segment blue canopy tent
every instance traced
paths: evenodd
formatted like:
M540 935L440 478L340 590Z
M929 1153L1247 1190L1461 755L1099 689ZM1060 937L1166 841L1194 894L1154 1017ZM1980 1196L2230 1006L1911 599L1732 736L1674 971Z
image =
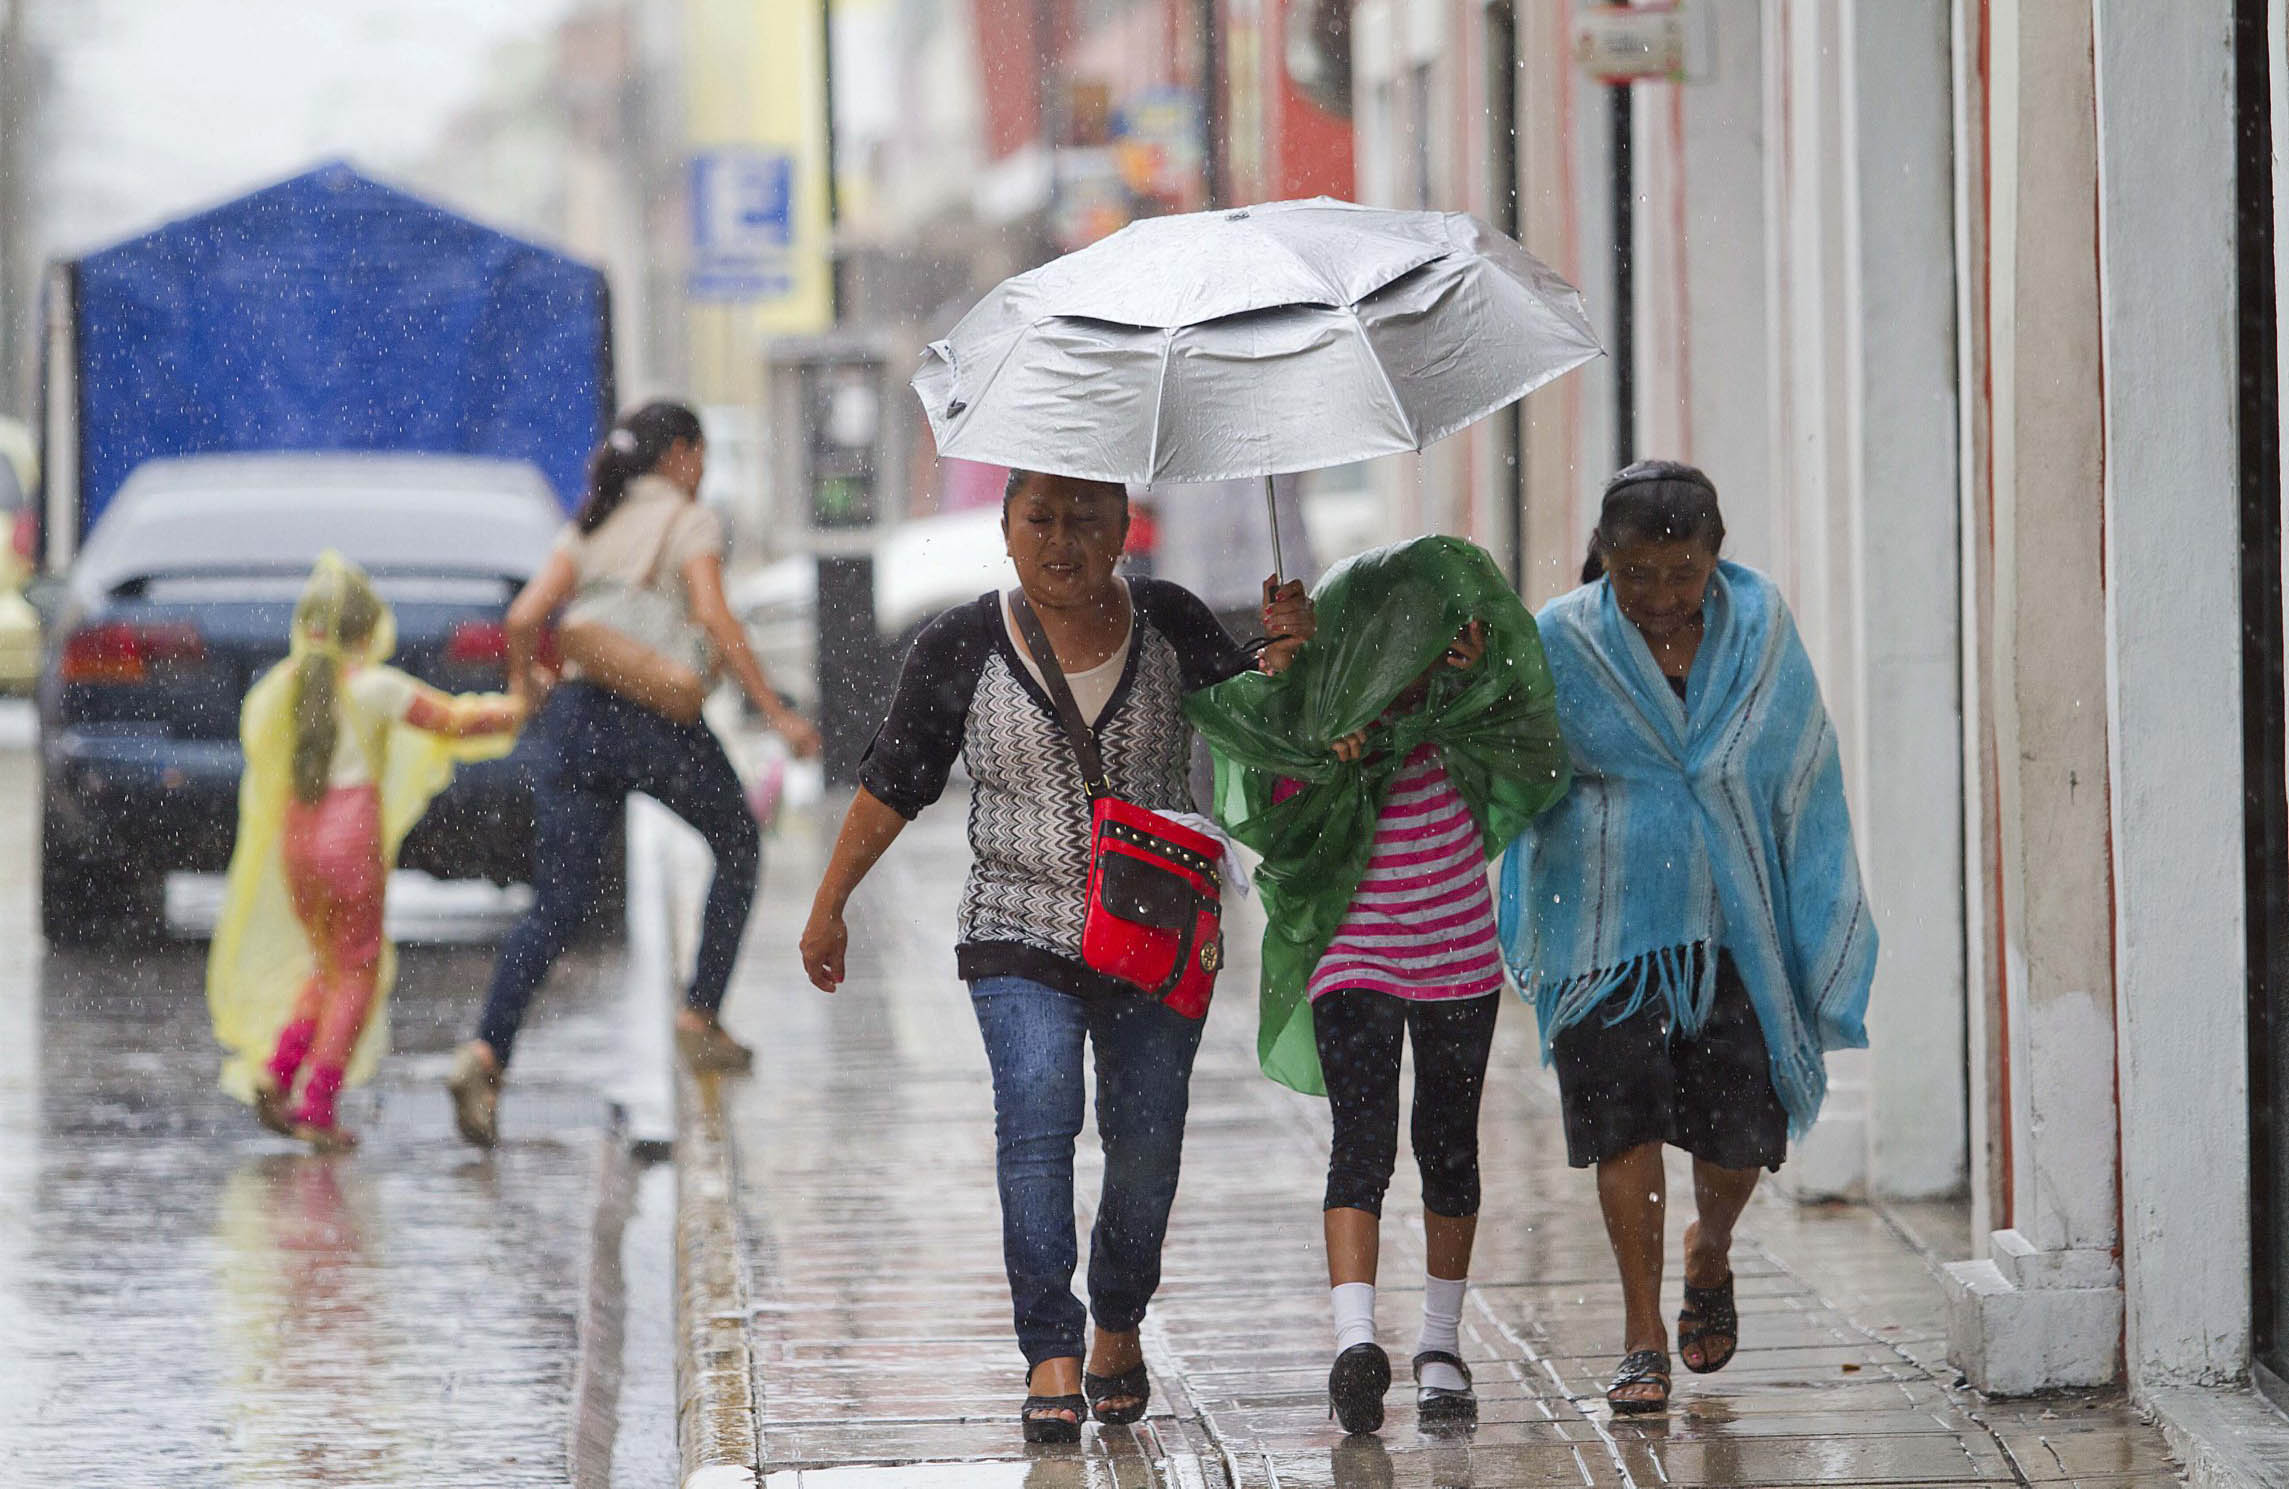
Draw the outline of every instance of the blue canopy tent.
M608 284L598 269L483 226L334 163L79 259L71 274L77 374L79 533L83 537L128 475L148 458L210 452L352 450L436 452L524 458L544 472L568 510L581 498L585 459L610 425L614 404Z

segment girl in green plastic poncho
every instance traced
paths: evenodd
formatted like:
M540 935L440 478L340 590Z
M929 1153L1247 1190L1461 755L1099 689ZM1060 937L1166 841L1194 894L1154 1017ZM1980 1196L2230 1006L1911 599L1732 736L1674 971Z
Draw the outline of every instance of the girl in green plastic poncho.
M1457 1337L1479 1202L1476 1118L1504 975L1487 877L1489 861L1569 784L1568 767L1536 626L1486 551L1462 539L1433 536L1370 551L1338 565L1314 592L1319 632L1281 677L1240 676L1192 696L1186 711L1216 752L1216 813L1230 831L1265 858L1256 875L1269 919L1263 947L1259 1050L1265 1073L1301 1091L1329 1096L1334 1131L1324 1217L1337 1354L1329 1382L1331 1409L1350 1433L1380 1428L1391 1365L1373 1336L1380 1205L1396 1159L1401 1042L1412 1042L1417 1068L1411 1135L1423 1186L1428 1266L1423 1323L1413 1364L1422 1421L1471 1419L1477 1408Z

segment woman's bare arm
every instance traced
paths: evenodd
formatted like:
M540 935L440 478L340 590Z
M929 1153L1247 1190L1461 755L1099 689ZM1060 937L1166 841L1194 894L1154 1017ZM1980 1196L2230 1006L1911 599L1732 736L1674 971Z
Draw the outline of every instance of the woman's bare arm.
M747 696L797 755L808 757L819 753L820 737L810 722L784 704L755 656L744 628L730 610L723 590L720 558L704 553L689 560L682 569L692 620L710 637L720 657Z
M550 618L569 600L577 587L578 569L571 555L559 550L552 552L538 573L522 588L509 607L505 623L507 643L507 689L528 714L542 688L536 684L535 665L540 635Z
M843 916L849 897L906 825L906 818L861 787L845 817L800 940L800 950L807 973L815 986L831 993L844 978L848 935Z

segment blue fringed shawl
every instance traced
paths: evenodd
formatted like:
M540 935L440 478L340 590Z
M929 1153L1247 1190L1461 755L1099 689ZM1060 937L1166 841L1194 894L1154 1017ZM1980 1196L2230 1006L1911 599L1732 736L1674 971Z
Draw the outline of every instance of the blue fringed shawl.
M1764 1031L1774 1086L1798 1136L1813 1123L1826 1092L1825 1049L1865 1047L1863 1020L1878 942L1861 886L1834 732L1791 616L1773 584L1751 569L1722 563L1705 599L1705 634L1681 703L1603 581L1553 600L1538 616L1574 772L1573 791L1518 836L1501 869L1501 930L1506 956L1540 1023L1545 1061L1554 1036L1593 1013L1617 1021L1654 996L1667 1001L1681 1031L1697 1031L1714 1001L1718 946L1732 954Z

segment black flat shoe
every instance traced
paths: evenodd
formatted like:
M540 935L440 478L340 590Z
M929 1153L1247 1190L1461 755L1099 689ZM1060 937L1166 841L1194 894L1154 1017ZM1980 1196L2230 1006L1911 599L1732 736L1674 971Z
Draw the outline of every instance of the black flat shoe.
M1677 1318L1677 1341L1679 1356L1693 1373L1708 1374L1722 1370L1737 1353L1739 1328L1733 1277L1730 1273L1722 1283L1711 1287L1684 1286L1683 1306ZM1703 1362L1696 1365L1684 1352L1699 1347ZM1725 1341L1721 1355L1708 1347L1711 1338Z
M1150 1401L1150 1384L1146 1366L1141 1362L1129 1370L1110 1376L1083 1372L1084 1393L1096 1422L1108 1425L1125 1425L1134 1423L1146 1415ZM1109 1400L1127 1403L1116 1407L1105 1405Z
M1470 1369L1457 1355L1444 1351L1425 1351L1413 1357L1412 1370L1417 1386L1417 1412L1419 1424L1436 1424L1475 1420L1479 1411ZM1424 1369L1429 1364L1446 1364L1457 1370L1466 1382L1465 1388L1460 1390L1420 1385Z
M1020 1411L1024 1440L1030 1444L1073 1444L1080 1442L1081 1432L1080 1418L1088 1412L1088 1402L1083 1395L1044 1396L1029 1395ZM1063 1416L1064 1411L1074 1413L1070 1420Z
M1350 1346L1337 1357L1329 1376L1330 1413L1348 1434L1374 1433L1380 1429L1384 1420L1384 1395L1391 1382L1390 1360L1379 1344L1367 1342Z
M1606 1399L1614 1415L1642 1415L1663 1413L1668 1410L1671 1381L1670 1361L1666 1351L1647 1349L1630 1352L1622 1360L1606 1392ZM1620 1398L1617 1393L1627 1388L1656 1383L1662 1392L1657 1399Z

